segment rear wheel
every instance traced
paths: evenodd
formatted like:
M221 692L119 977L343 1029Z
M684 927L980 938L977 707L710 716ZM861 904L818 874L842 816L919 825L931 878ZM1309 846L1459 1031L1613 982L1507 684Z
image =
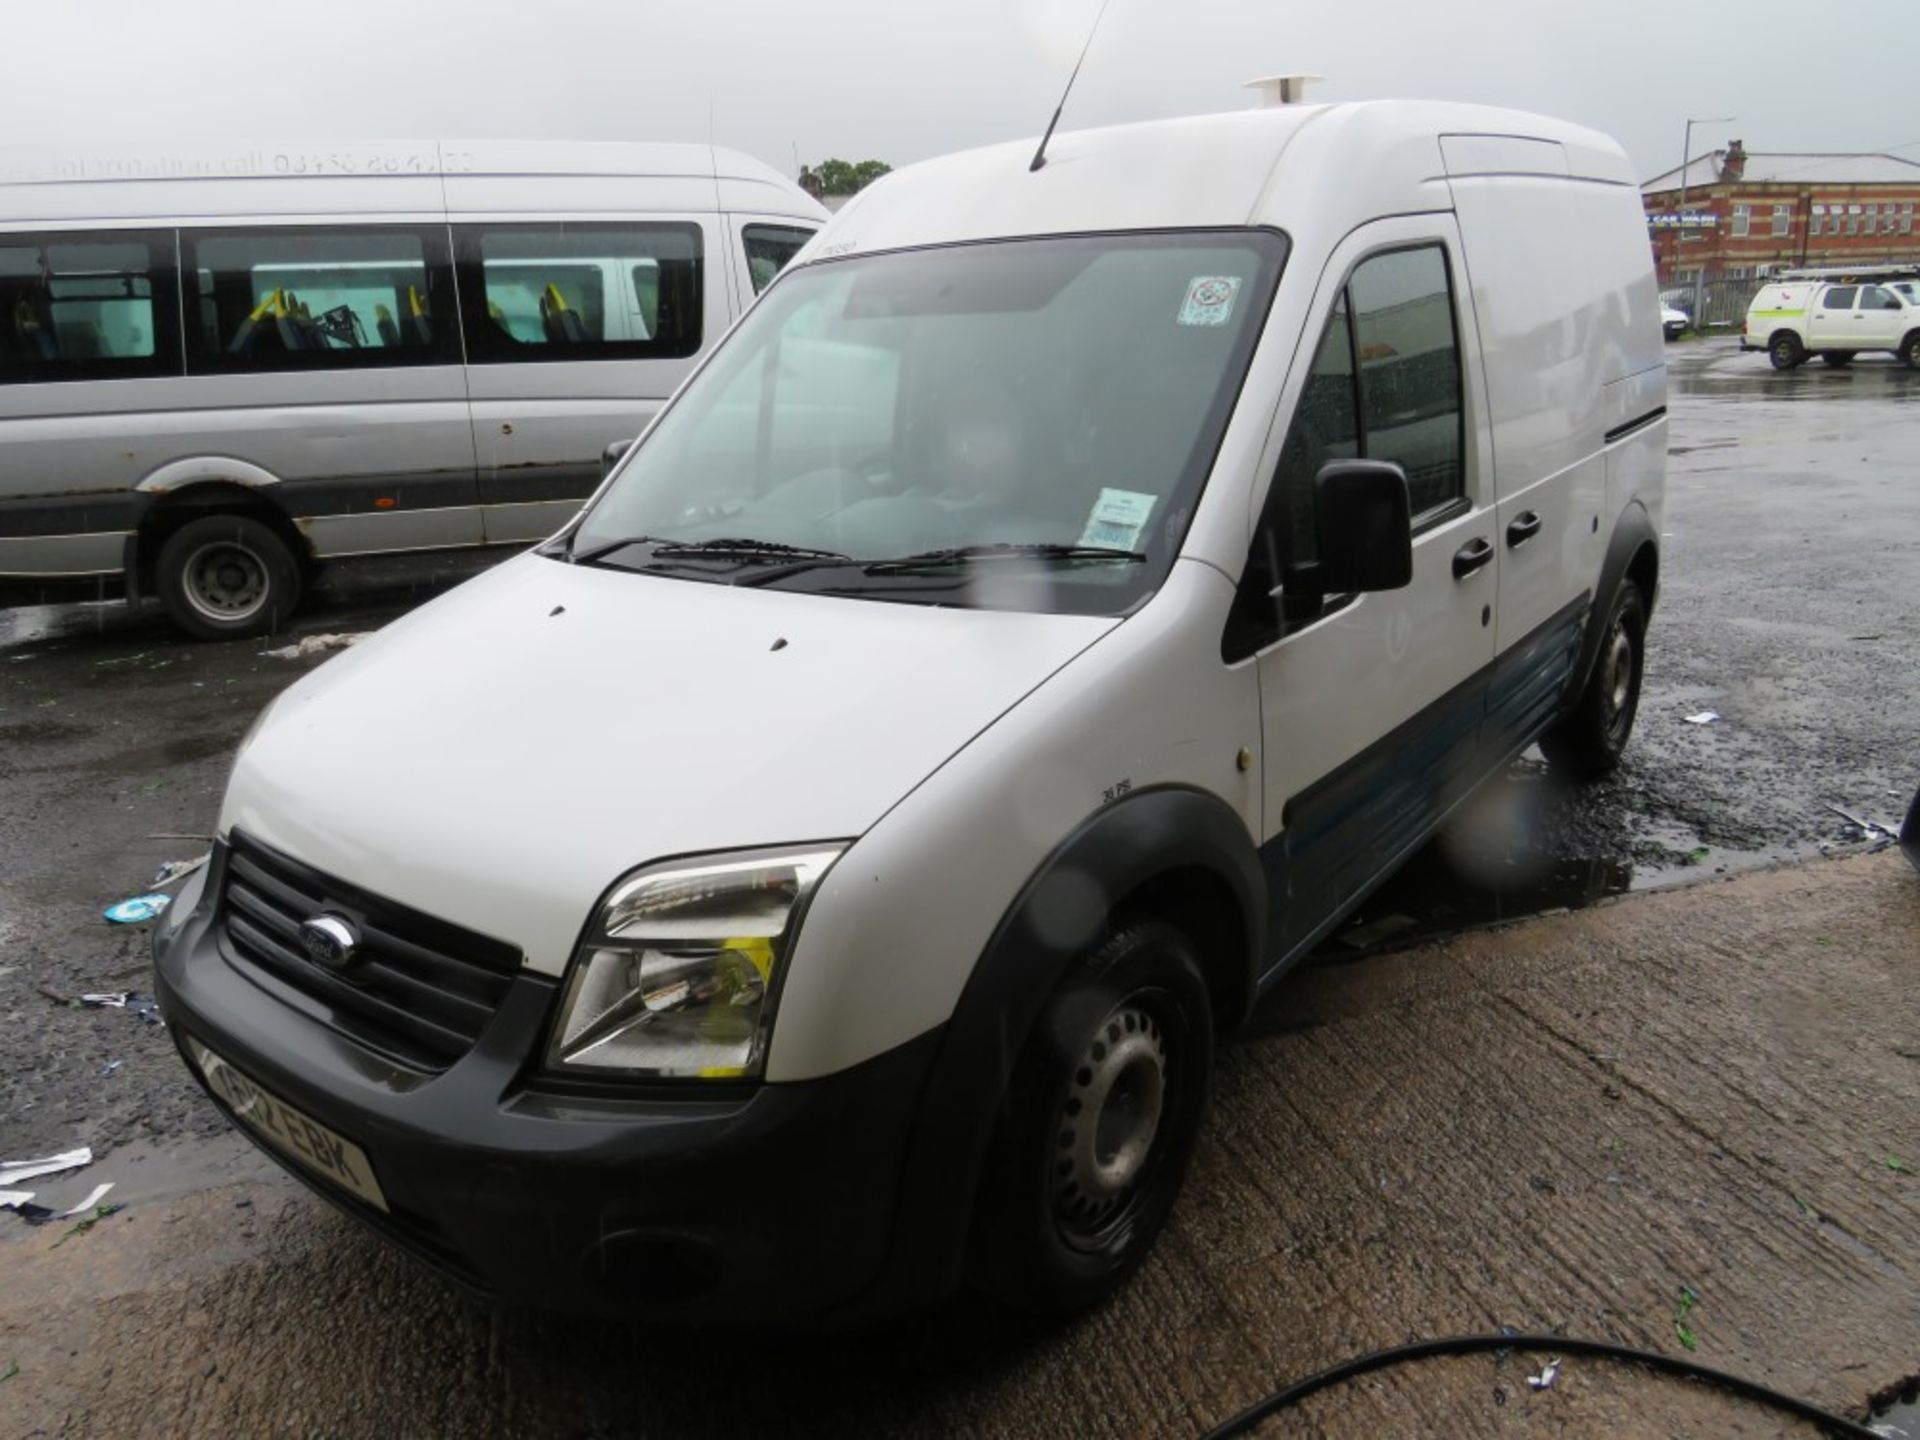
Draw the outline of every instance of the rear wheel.
M1910 369L1920 370L1920 331L1915 331L1904 338L1896 352L1901 361Z
M974 1258L979 1280L1002 1300L1032 1313L1061 1314L1092 1304L1110 1294L1137 1268L1155 1241L1178 1194L1209 1099L1213 1038L1209 993L1191 939L1164 921L1145 919L1122 925L1079 963L1047 1004L1015 1067L1006 1116L984 1175Z
M1828 351L1821 353L1820 358L1826 365L1836 368L1843 368L1851 363L1855 357L1856 352L1850 351Z
M302 586L299 567L290 548L276 532L261 522L241 516L216 515L194 520L172 534L161 548L156 567L156 587L170 619L193 637L210 640L264 635L278 628L297 604Z
M1778 370L1788 370L1804 363L1806 356L1805 348L1797 336L1790 332L1780 332L1772 337L1769 344L1769 356L1772 366Z
M1552 768L1580 780L1596 779L1616 768L1631 732L1637 710L1644 661L1645 603L1635 582L1623 579L1615 597L1594 668L1581 695L1567 715L1540 739L1541 748Z

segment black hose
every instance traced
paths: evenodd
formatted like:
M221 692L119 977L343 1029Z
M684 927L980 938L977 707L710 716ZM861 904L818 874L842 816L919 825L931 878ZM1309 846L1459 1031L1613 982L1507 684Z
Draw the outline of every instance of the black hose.
M1581 1355L1641 1364L1675 1376L1709 1382L1752 1401L1783 1410L1834 1435L1856 1440L1879 1440L1870 1428L1753 1381L1667 1354L1602 1341L1537 1334L1445 1336L1355 1357L1271 1394L1208 1432L1204 1440L1223 1440L1245 1434L1262 1421L1322 1389L1383 1368L1433 1357L1503 1350Z

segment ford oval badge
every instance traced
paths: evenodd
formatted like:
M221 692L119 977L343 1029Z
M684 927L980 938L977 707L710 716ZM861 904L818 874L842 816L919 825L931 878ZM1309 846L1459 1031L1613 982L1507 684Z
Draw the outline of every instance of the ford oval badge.
M360 935L349 920L334 914L323 914L305 921L299 932L300 942L308 958L321 967L336 971L347 969L355 960L360 940Z

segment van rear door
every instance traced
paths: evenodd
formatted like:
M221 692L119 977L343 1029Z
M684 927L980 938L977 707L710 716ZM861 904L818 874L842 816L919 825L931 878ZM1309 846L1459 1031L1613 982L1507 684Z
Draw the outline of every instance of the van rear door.
M486 542L533 542L559 529L599 481L601 453L609 443L638 435L731 318L724 268L731 246L714 215L654 214L632 219L551 218L523 215L465 219L453 226Z

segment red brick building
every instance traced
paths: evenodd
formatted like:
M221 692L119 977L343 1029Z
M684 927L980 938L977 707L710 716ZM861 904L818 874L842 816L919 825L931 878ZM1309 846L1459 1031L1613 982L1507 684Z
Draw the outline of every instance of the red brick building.
M1641 188L1661 285L1704 281L1753 279L1783 267L1920 262L1920 236L1915 229L1915 214L1920 205L1920 163L1890 154L1823 154L1747 152L1737 138L1725 147L1647 181Z

